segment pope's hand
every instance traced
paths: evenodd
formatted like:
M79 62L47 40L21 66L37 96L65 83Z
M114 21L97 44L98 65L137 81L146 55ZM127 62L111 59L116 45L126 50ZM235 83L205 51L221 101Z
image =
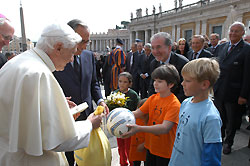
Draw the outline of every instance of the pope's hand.
M76 104L72 101L70 101L71 97L66 97L67 102L70 108L72 108L76 106Z
M93 128L94 129L99 128L101 124L102 120L103 115L104 116L103 112L101 115L94 115L94 113L91 113L88 117L87 119L91 121Z
M74 120L76 120L80 115L80 113L77 113L73 115Z

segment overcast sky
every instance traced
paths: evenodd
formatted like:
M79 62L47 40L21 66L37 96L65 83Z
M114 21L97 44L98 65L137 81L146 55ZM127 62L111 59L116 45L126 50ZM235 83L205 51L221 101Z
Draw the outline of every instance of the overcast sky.
M110 29L114 29L116 25L121 25L121 21L130 21L131 13L132 11L135 18L136 14L136 9L141 8L142 10L142 15L145 15L146 8L148 8L148 15L152 14L153 4L156 9L156 13L160 12L159 11L159 3L162 7L162 11L165 11L174 8L174 0L22 0L22 5L24 13L24 17L26 33L26 37L33 41L37 41L38 37L45 26L56 21L61 22L67 22L72 19L77 18L82 20L87 23L90 28L91 33L102 32L106 32ZM14 35L21 36L20 14L19 10L20 6L20 0L2 0L0 7L0 13L3 14L11 20L16 30ZM197 0L183 0L183 5L199 1Z

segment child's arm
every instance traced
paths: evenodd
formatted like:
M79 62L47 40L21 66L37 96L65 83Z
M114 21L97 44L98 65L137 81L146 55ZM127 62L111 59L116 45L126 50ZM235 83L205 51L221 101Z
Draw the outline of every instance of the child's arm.
M133 113L136 119L138 118L142 118L144 115L144 114L140 109L136 109L138 110L133 111Z
M164 120L162 124L160 124L149 126L141 126L137 127L139 128L137 132L143 132L155 134L155 135L166 134L171 130L174 125L174 122L169 121L165 120Z
M210 165L217 166L221 166L221 155L222 143L220 142L218 143L204 143L202 154L201 162L201 166L212 166Z
M127 138L137 133L138 132L143 132L152 133L156 135L165 134L167 134L172 128L174 124L175 123L165 120L164 120L162 124L160 124L149 126L142 126L130 124L126 125L131 129L128 132L123 134L122 137L123 138Z

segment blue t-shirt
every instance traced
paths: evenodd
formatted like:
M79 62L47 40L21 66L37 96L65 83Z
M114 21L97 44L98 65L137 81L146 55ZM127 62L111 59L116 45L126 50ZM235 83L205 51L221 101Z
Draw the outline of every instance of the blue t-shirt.
M221 133L221 127L222 123L220 117L220 115L218 111L211 100L212 99L208 99L198 103L192 103L192 96L184 101L181 105L179 116L179 123L177 129L175 141L170 161L169 166L201 166L201 161L202 151L204 147L204 143L217 143L222 142Z

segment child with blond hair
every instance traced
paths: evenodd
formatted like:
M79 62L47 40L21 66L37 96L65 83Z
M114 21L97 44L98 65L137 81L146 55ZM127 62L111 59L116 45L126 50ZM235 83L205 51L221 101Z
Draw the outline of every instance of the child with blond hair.
M219 66L218 62L214 59L206 58L201 58L189 62L183 67L182 71L183 81L182 83L185 95L188 96L192 96L182 102L180 110L178 127L177 129L175 141L170 161L169 166L216 166L221 166L221 155L222 145L221 130L222 122L219 113L210 97L213 86L218 78L220 73Z

